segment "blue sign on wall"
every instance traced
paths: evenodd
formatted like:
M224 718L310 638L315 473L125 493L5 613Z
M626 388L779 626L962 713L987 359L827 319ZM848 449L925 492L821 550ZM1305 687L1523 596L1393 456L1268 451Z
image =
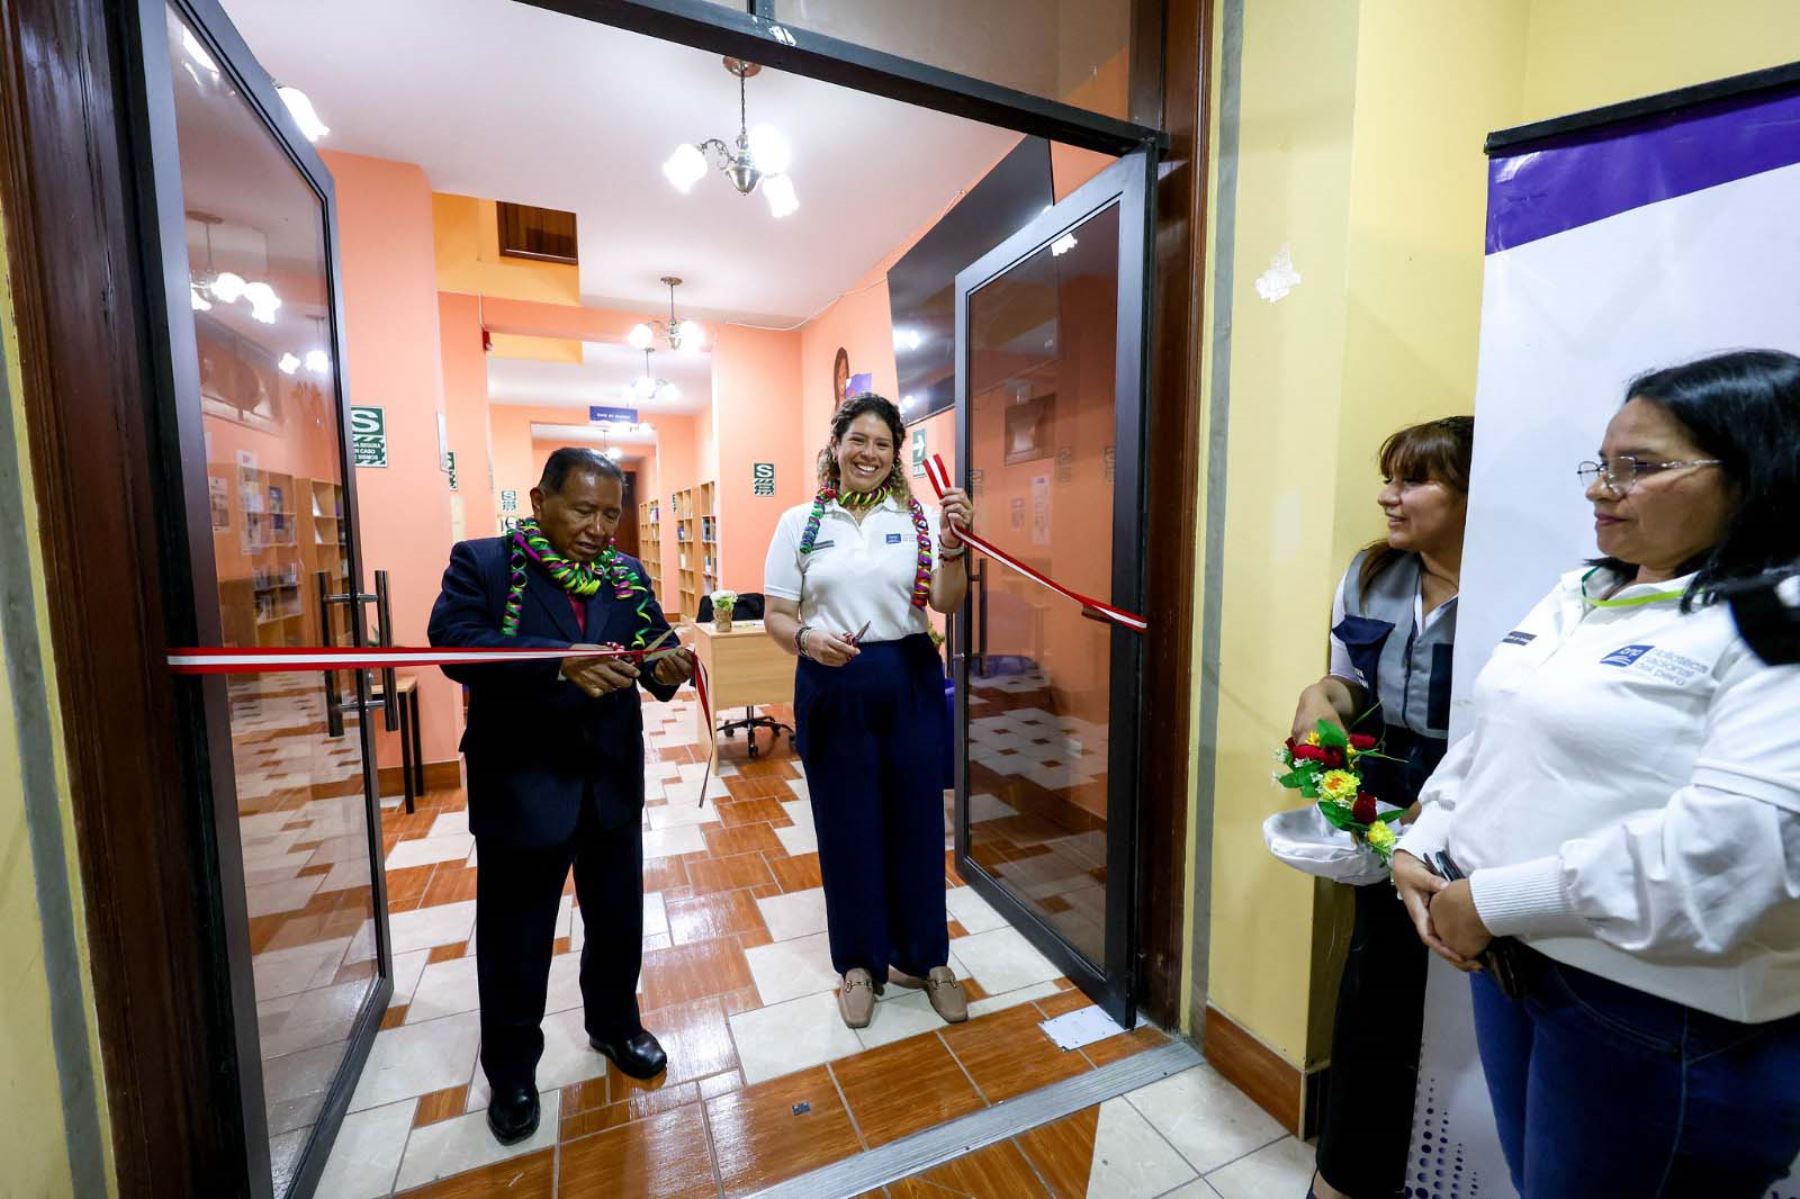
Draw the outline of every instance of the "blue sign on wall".
M589 418L591 423L613 423L636 424L639 419L639 410L619 407L589 406Z

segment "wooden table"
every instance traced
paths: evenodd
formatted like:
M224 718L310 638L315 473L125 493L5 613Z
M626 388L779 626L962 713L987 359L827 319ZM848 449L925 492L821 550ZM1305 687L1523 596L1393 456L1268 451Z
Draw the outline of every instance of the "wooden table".
M795 660L768 637L762 621L734 621L730 632L719 632L713 622L697 623L686 626L693 631L692 648L707 671L714 717L721 717L724 710L793 703ZM710 744L716 730L699 727L705 720L696 707L697 732L702 745Z

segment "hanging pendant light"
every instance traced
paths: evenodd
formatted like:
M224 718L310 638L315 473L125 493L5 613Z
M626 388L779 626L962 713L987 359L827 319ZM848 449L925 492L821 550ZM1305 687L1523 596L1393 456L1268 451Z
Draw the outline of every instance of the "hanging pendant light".
M726 70L738 78L740 89L740 130L734 146L717 137L678 146L661 168L667 180L685 195L704 177L709 165L716 166L741 194L747 195L761 187L772 216L779 219L798 210L799 200L789 171L792 158L791 148L783 135L771 125L759 124L754 130L747 126L746 80L762 71L761 65L728 56L723 61Z

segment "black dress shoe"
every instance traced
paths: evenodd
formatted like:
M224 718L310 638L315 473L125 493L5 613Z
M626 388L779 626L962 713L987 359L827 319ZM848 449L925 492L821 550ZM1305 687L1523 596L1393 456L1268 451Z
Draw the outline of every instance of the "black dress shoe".
M652 1078L666 1069L668 1057L655 1037L647 1031L642 1031L622 1041L607 1041L590 1035L590 1043L593 1048L608 1058L626 1075L641 1080Z
M505 1088L494 1093L487 1108L487 1122L497 1141L503 1145L512 1145L531 1137L539 1127L540 1105L538 1093L531 1087L520 1086Z

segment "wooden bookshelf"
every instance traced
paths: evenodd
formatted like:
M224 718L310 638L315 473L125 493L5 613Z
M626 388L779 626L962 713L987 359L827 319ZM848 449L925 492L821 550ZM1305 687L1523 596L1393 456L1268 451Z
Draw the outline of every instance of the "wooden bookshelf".
M675 492L671 498L677 541L677 590L681 612L698 615L700 598L716 588L717 563L716 518L714 511L715 483L707 482L697 487Z
M719 585L719 556L718 521L716 503L716 484L712 482L702 483L699 490L700 594L705 595L717 590Z
M326 571L333 592L344 593L348 589L348 528L344 516L342 487L335 483L242 466L213 463L208 476L225 484L223 495L210 483L214 528L214 556L218 572L224 641L231 646L291 646L323 643L313 574Z
M660 500L652 499L639 505L639 533L640 557L650 584L659 601L667 601L662 586L662 552L661 543ZM668 615L672 621L680 614L669 611Z

